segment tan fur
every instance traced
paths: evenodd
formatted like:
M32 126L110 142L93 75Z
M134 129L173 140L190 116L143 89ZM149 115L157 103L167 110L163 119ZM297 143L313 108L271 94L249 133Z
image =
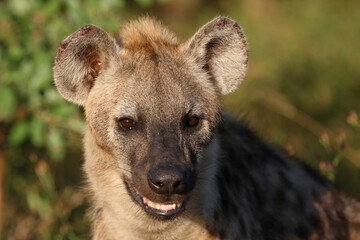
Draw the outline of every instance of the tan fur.
M58 90L65 99L80 105L84 106L87 126L84 137L85 158L84 169L91 194L93 209L92 231L94 240L145 240L170 240L185 239L202 240L219 239L219 233L210 234L209 223L217 222L213 211L219 204L219 191L212 189L216 183L215 176L221 162L219 154L220 144L214 128L219 125L220 105L219 97L235 90L244 78L247 68L247 42L241 28L231 19L219 17L204 25L188 41L180 42L173 33L153 19L147 17L127 23L120 32L120 40L116 41L101 28L91 25L85 26L65 39L62 43L54 64L54 79ZM171 158L177 162L182 156L188 164L190 154L196 155L199 162L198 170L199 176L185 210L178 216L167 220L156 218L145 211L131 194L128 185L132 185L146 197L157 203L168 201L163 195L154 193L147 184L146 174L149 170L151 161ZM332 214L338 218L345 216L352 225L351 240L359 240L359 216L352 211L360 212L358 204L345 198L337 198L330 194L316 205L324 225L329 224L325 211L334 208ZM203 117L196 133L189 133L183 130L183 121L189 114ZM139 131L128 131L120 128L118 120L124 118L130 118L138 124ZM330 232L324 234L314 233L312 240L319 239L323 236L331 240L331 226L325 226ZM180 201L183 197L172 193L173 201ZM230 223L232 233L238 233L238 227ZM172 152L180 149L182 153L174 157ZM140 169L145 171L143 175L136 175ZM165 151L169 151L168 155L163 155ZM151 155L157 151L158 155Z
M202 128L199 132L197 141L209 141L210 125L218 121L217 114L219 109L218 96L234 91L246 73L247 50L245 37L238 25L230 19L220 18L214 20L203 27L188 41L182 44L169 30L153 19L146 17L129 23L122 27L117 45L114 39L98 27L92 25L86 26L71 35L63 41L54 65L54 76L56 85L60 93L68 100L84 106L87 123L84 139L85 155L84 168L92 194L94 208L93 221L93 240L130 239L218 239L208 233L200 216L212 219L201 207L202 203L211 206L217 203L204 201L201 189L194 191L193 201L188 203L186 212L170 221L158 221L149 216L134 201L127 190L123 180L131 178L129 160L126 155L128 144L136 144L139 148L136 158L143 158L150 150L148 141L153 135L149 131L143 141L135 143L129 138L124 138L118 134L115 119L125 116L132 116L136 122L141 120L137 118L140 105L145 112L152 112L152 122L166 122L180 114L175 106L198 113L205 111L211 118L203 121ZM206 175L202 176L197 188L210 188L212 175L216 168L215 160L210 162L218 141L213 141L210 154L206 154L200 165ZM206 97L194 105L188 105L187 99L201 89ZM172 84L166 83L170 77L174 79ZM239 54L231 53L238 50ZM184 95L184 91L190 92Z
M146 48L149 46L156 46L157 44L161 44L167 46L178 46L179 42L176 36L160 23L148 17L146 17L141 19L132 21L123 26L120 33L120 37L122 40L123 47L131 51L137 51L141 48Z

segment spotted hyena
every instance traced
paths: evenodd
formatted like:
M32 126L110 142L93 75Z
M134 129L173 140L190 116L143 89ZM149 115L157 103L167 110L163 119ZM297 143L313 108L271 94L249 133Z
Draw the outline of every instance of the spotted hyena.
M142 18L124 25L117 41L98 26L90 25L85 26L65 39L61 44L54 64L54 76L57 89L64 98L84 107L87 125L84 138L85 156L84 168L92 198L93 208L92 223L94 240L136 239L220 239L263 240L292 239L331 240L360 239L360 205L334 188L331 183L305 165L259 140L244 124L221 112L219 98L235 90L245 76L248 59L247 41L242 29L235 21L224 17L219 17L202 26L188 41L182 42L164 26L150 18Z

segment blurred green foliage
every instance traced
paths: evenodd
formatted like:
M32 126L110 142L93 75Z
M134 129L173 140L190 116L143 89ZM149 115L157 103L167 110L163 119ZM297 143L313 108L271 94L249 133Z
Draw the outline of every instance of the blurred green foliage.
M4 183L1 190L4 194L3 204L2 239L89 239L89 224L85 217L86 211L85 191L82 187L82 164L81 135L84 125L82 109L63 100L55 89L52 78L52 64L61 40L82 26L90 23L98 25L115 35L122 21L148 13L160 19L184 38L188 37L204 23L219 14L230 16L239 22L245 30L250 47L250 58L248 76L238 91L224 99L225 108L239 115L246 115L250 126L268 141L285 148L290 153L300 157L315 167L319 167L324 174L351 194L359 198L360 177L359 170L360 128L354 117L360 110L360 43L360 2L353 0L339 1L321 0L317 1L245 0L210 1L200 0L46 0L28 0L0 1L0 155L5 157Z
M81 110L76 106L65 102L55 89L52 77L52 64L60 42L70 33L83 25L94 22L111 31L116 31L122 20L118 14L124 7L124 1L113 0L95 1L60 1L21 0L17 1L0 1L0 56L1 62L0 69L2 73L0 81L0 111L1 133L5 138L5 142L1 148L1 154L5 154L4 205L2 239L81 239L88 238L89 225L85 219L84 192L80 185L81 168L79 163L81 159L81 135L84 125ZM70 151L79 152L71 158Z

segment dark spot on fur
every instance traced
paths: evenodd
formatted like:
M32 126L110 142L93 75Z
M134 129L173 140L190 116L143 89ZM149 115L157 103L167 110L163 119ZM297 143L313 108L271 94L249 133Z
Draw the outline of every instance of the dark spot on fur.
M85 87L89 90L93 87L95 83L95 79L97 76L97 74L93 71L92 71L85 77L85 81L83 83Z
M224 229L220 230L219 235L219 236L221 239L225 239L227 234L226 233L226 232Z
M221 203L220 201L221 208L225 214L228 214L230 209L230 202L228 201L229 197L226 191L226 187L220 187L224 190L220 191L222 197L221 198Z
M61 42L60 46L60 50L63 51L64 51L69 44L72 40L73 39L66 39L62 42Z
M158 66L159 64L159 58L156 52L155 51L151 51L150 54L150 59L154 62L155 66Z
M300 212L304 210L302 209L306 209L307 205L306 207L306 203L305 201L298 192L296 195L297 202L296 200L296 204L295 209L298 213L302 213Z
M286 175L288 174L283 171L280 171L279 174L280 177L282 182L284 183L287 188L293 188L293 184L289 178L290 177ZM290 172L289 174L291 174Z
M229 23L229 19L221 17L217 20L216 25L219 26L223 26Z
M216 223L219 219L219 213L220 212L216 211L214 213L214 220Z
M117 37L116 40L117 45L120 47L124 46L123 45L123 40L121 38Z
M240 27L236 21L233 25L233 27L241 29L240 28Z
M207 54L206 55L206 59L207 61L213 57L213 54L216 49L220 46L220 43L221 39L219 38L214 38L210 40L206 45L206 50Z
M296 232L297 236L301 238L305 238L311 235L311 229L310 229L305 225L306 223L302 224L301 224L296 227Z
M189 159L190 157L191 164L196 171L198 167L198 162L197 157L194 150L190 145L189 143L187 146L189 154Z
M233 216L238 216L239 214L239 212L237 204L233 203L231 203L231 212L235 215Z
M280 188L282 189L279 189L275 195L275 203L278 204L283 204L285 202L286 198L286 194L285 191L287 190Z
M68 89L70 90L72 94L76 94L77 90L77 85L70 85L72 86Z
M80 35L84 35L94 30L95 30L96 27L93 25L86 25L80 29L79 32Z

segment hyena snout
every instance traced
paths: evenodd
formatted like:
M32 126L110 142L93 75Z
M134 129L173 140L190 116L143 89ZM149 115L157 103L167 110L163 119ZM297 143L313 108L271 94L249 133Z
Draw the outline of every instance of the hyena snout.
M191 170L184 166L178 165L160 164L149 170L147 176L148 184L153 191L158 194L168 195L177 194L181 194L179 195L185 194L193 188L195 176Z

